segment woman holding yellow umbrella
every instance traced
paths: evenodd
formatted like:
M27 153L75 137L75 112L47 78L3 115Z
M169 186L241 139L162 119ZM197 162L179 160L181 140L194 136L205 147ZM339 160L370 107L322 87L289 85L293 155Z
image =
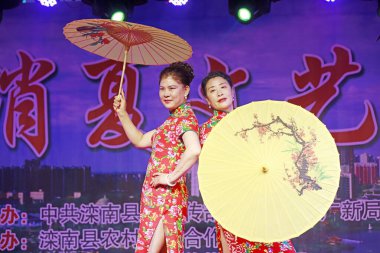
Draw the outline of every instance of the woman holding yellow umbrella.
M211 72L202 80L201 89L209 105L214 111L213 116L204 123L200 128L200 141L202 146L213 127L217 125L220 120L233 110L234 95L232 88L232 80L228 75L222 72ZM266 253L270 252L277 253L293 253L295 250L290 240L289 241L268 243L252 242L239 237L237 237L225 229L215 221L219 253L246 253L248 252L257 253L261 252Z
M129 139L135 146L140 148L151 147L152 151L142 189L140 212L140 224L135 252L142 253L156 253L161 252L184 253L184 228L187 212L188 193L185 181L185 174L197 160L200 152L200 146L198 136L198 123L194 113L186 101L190 90L190 84L194 77L192 67L186 63L178 62L172 64L161 72L159 82L159 94L161 101L170 114L166 121L160 127L143 134L132 122L126 110L126 101L123 93L115 97L113 106Z

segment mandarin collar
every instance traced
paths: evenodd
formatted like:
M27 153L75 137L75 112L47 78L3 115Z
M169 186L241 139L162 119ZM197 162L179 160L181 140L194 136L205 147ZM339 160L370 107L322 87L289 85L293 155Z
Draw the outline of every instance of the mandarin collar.
M185 103L182 104L175 109L171 111L170 112L170 116L176 117L182 114L183 112L184 111L190 108L190 104L185 102Z
M228 114L228 112L224 111L215 110L213 111L214 117L217 117L224 116Z

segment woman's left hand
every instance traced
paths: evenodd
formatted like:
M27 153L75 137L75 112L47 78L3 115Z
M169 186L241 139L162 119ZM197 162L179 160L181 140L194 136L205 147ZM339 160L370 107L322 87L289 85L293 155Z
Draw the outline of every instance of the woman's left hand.
M154 173L153 176L151 183L152 188L153 187L157 187L159 185L168 185L167 182L167 175L169 174L161 173Z

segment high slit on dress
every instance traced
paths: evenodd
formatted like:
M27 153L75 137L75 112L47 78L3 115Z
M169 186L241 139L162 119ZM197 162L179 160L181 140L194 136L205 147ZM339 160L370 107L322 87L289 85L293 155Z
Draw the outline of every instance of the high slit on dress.
M163 220L166 247L168 253L184 253L184 228L187 216L187 209L188 193L186 185L186 175L182 176L173 187L165 186L151 187L152 177L156 172L165 173L171 173L176 167L182 155L185 150L185 146L182 140L182 135L188 131L194 131L198 134L198 122L189 104L183 104L169 114L168 118L155 132L152 138L152 152L148 164L146 176L143 185L140 204L140 223L135 253L144 253L148 252L152 239L160 220Z

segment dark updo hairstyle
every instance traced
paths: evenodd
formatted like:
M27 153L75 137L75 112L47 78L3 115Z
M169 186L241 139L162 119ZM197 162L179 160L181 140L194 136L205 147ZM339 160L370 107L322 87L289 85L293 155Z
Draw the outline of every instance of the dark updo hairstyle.
M226 80L228 84L232 87L232 81L230 76L223 72L219 71L215 71L211 72L202 80L201 87L202 94L206 97L207 93L206 92L206 86L209 80L214 79L212 78L220 77Z
M176 62L171 64L167 67L161 71L159 79L160 81L164 78L171 76L176 81L185 85L190 86L190 84L194 78L193 68L188 63L182 62Z

